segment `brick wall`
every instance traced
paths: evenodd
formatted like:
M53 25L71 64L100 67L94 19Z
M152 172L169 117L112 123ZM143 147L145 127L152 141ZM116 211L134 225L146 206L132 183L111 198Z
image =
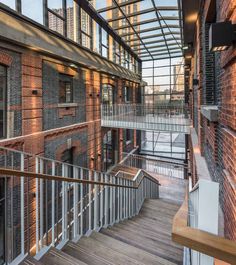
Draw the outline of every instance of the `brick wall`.
M208 51L208 38L209 22L207 19L209 6L211 5L211 0L201 2L202 4L199 19L197 23L195 48L198 59L198 67L197 71L199 78L199 87L195 87L193 93L193 101L194 106L192 116L193 114L194 126L198 134L199 145L201 153L206 159L209 171L213 180L219 182L220 186L220 201L225 219L225 236L235 240L236 236L236 210L235 206L236 182L236 116L236 80L235 76L236 68L236 50L234 44L226 51L218 53L212 53ZM230 20L236 24L236 2L228 0L216 0L216 21L223 21ZM200 106L203 104L217 104L219 108L219 118L218 122L210 122L200 114ZM192 166L193 183L197 181L197 174L190 145L190 158Z
M66 126L77 123L86 121L86 111L85 109L86 100L85 77L85 73L80 69L74 69L70 67L67 67L61 64L51 62L44 60L43 65L43 124L43 130L46 130ZM59 101L59 74L65 74L71 76L73 79L73 102L77 104L76 106L72 106L64 107L60 106Z

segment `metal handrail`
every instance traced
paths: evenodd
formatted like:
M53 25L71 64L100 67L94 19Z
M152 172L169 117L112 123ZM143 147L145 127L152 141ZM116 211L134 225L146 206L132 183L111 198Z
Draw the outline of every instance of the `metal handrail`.
M38 179L61 181L73 183L78 183L100 185L105 186L118 187L134 189L138 189L142 180L145 176L135 185L132 186L115 184L111 183L96 181L84 180L71 178L67 178L60 176L54 176L46 174L36 173L10 169L0 168L0 174L4 175L20 177L28 177ZM159 185L160 185L157 179L149 178L150 180ZM139 170L138 174L137 173L131 181L135 182L137 175L139 175L141 170ZM125 173L126 175L126 172L119 171L118 170L116 178L121 173Z

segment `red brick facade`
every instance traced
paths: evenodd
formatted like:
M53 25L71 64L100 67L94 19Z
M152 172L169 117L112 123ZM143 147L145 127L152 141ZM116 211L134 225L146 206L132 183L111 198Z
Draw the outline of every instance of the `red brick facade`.
M190 102L193 120L197 121L196 127L198 135L199 149L202 155L209 159L208 163L208 167L213 179L219 181L222 186L221 192L222 208L225 219L225 235L229 238L236 239L236 174L236 79L235 75L236 69L236 48L234 43L227 49L214 57L219 59L219 65L217 60L214 67L220 68L218 76L215 79L215 86L220 92L220 96L218 99L219 105L218 118L218 122L213 122L204 117L201 113L201 107L204 103L204 88L207 76L206 67L204 64L204 50L205 46L204 31L204 23L210 23L207 20L208 13L213 1L207 0L202 2L199 18L196 25L196 37L194 45L195 51L195 55L192 60L192 65L191 80L193 77L194 70L197 72L197 77L199 80L199 86L194 88L190 95ZM216 13L217 21L226 21L230 20L234 24L236 24L236 2L231 0L222 0L217 2ZM191 149L191 142L190 144L190 159L192 167L192 174L194 185L198 180L193 153ZM197 69L193 68L197 64ZM195 113L194 110L194 103L195 105ZM194 92L196 96L194 99Z

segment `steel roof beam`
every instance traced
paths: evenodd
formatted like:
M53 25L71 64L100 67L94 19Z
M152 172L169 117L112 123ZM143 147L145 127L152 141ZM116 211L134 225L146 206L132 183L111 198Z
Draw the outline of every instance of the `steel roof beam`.
M150 31L160 30L161 28L162 27L157 26L159 27L154 27L150 28L137 31L136 32L140 34L143 33L152 32ZM120 34L121 37L129 36L130 35L134 35L134 33L132 32L126 32L128 33ZM173 24L169 25L168 24L169 28L171 28L175 29L179 28L179 25L171 25ZM165 24L162 28L164 29L164 28L168 28L167 27Z
M161 41L159 42L155 40L156 41L145 42L145 45L150 44L155 44L162 43L165 41ZM138 46L141 44L132 44L129 46L133 47ZM166 39L167 43L169 41L173 41L173 38L169 39ZM178 37L177 39L176 37L176 40L180 40L182 39Z

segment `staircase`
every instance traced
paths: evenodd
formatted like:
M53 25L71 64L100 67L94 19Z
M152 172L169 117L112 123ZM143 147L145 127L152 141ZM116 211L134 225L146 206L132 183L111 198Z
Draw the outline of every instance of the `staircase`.
M52 265L56 264L61 265L92 264L96 265L111 264L144 264L167 265L182 264L183 260L183 248L172 242L171 235L172 220L180 205L171 200L163 199L147 199L144 204L140 212L137 216L114 225L108 228L103 228L98 232L94 232L88 237L83 236L77 243L70 241L60 250L52 248L38 261L31 258L25 260L20 264L39 264Z

